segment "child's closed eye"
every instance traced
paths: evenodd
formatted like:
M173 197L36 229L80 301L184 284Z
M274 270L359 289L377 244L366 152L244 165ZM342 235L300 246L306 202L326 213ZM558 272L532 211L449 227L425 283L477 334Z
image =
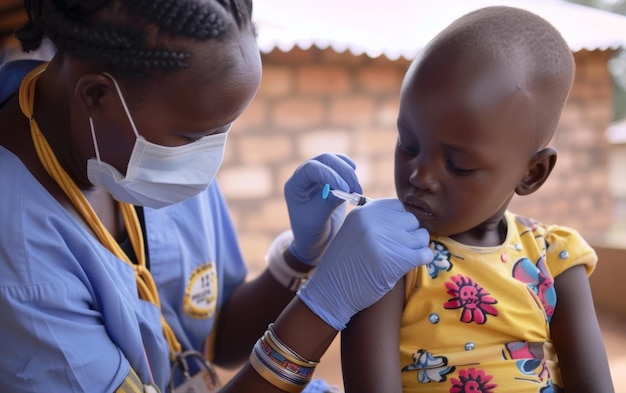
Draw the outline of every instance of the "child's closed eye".
M451 160L447 160L446 165L448 169L452 174L460 176L466 176L470 175L475 171L474 169L470 169L462 168L454 164Z
M408 154L413 156L417 156L419 153L419 147L415 146L405 145L407 144L398 143L398 147L400 151L406 152Z

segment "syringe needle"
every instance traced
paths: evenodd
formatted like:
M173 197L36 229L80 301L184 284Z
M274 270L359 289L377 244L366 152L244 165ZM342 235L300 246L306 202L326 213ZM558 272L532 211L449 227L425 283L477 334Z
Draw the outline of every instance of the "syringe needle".
M372 200L372 199L360 194L356 193L350 193L339 190L331 190L329 184L326 184L323 188L322 195L325 200L331 192L335 197L345 200L354 205L359 206L363 205L368 202Z

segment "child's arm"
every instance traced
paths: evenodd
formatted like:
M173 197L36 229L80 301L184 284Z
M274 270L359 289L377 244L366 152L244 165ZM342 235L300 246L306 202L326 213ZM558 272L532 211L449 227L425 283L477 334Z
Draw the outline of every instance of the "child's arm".
M402 391L400 372L399 339L401 317L404 304L404 279L401 279L391 291L375 304L355 315L341 335L341 352L344 386L346 393L378 393L382 392L391 393Z
M579 265L566 270L555 278L555 288L557 295L557 304L551 323L551 330L558 358L565 390L572 390L580 393L591 392L598 392L609 393L614 392L608 361L601 332L596 315L589 283L584 266Z

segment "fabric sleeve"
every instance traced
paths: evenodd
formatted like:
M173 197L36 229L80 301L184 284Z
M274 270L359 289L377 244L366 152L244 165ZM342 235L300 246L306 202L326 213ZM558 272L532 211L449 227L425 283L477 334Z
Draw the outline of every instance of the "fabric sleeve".
M0 325L0 347L3 354L0 358L0 391L17 393L24 392L43 392L60 393L83 392L108 392L120 384L129 369L129 365L120 350L110 339L102 323L100 314L87 306L86 299L79 283L70 286L68 281L64 283L45 283L27 286L0 286L0 309L3 315L3 321Z
M551 226L546 229L545 239L547 247L546 254L547 264L554 278L571 267L578 265L584 265L589 276L595 268L598 260L596 252L584 239L577 231L571 228L562 226Z
M133 270L116 259L74 220L29 173L16 157L0 148L0 178L12 187L0 187L0 197L4 202L0 207L0 220L7 229L0 238L0 349L0 392L29 393L41 392L60 393L85 392L101 393L110 392L121 383L128 372L130 361L141 366L145 361L137 317L136 297L129 299L129 294L136 294ZM129 343L125 348L135 347L135 351L123 351L120 342ZM145 379L147 364L138 370ZM116 331L107 329L115 325Z

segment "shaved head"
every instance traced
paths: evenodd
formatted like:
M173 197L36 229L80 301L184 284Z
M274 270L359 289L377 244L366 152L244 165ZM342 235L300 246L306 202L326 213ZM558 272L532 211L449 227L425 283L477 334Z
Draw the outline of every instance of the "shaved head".
M510 95L509 110L519 112L517 124L526 132L536 148L544 147L552 138L573 81L575 67L571 50L558 31L549 23L535 14L512 7L495 6L474 11L456 20L433 39L412 66L431 70L428 75L442 74L465 79L463 87L468 88L467 100L476 100L476 105L483 105L485 110L493 110L489 102L502 102L502 96ZM453 69L453 72L439 72ZM419 81L428 84L429 80Z

